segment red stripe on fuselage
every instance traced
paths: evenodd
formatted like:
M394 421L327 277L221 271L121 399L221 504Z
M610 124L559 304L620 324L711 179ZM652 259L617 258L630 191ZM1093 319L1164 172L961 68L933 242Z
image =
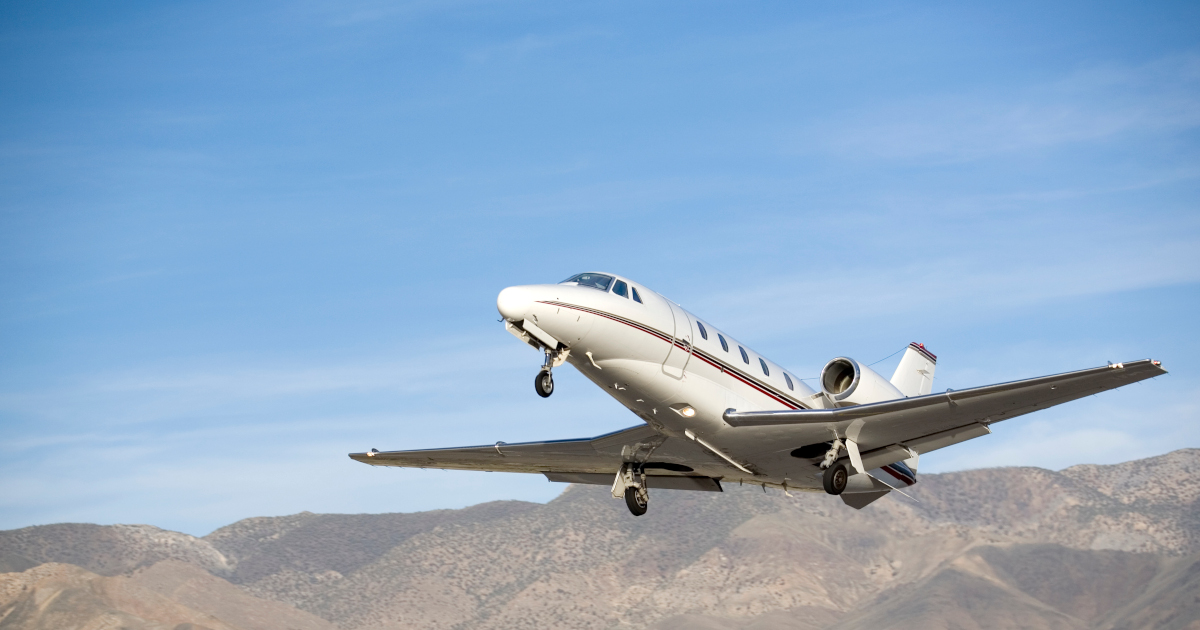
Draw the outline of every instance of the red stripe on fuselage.
M696 351L694 347L690 348L686 345L660 332L636 322L601 311L584 307L558 302L541 302L546 304L578 310L601 316L616 322L624 324L668 342L705 362L751 387L766 396L790 409L807 408L801 404L783 399L766 389L758 383L740 374L738 370L708 357L700 351Z

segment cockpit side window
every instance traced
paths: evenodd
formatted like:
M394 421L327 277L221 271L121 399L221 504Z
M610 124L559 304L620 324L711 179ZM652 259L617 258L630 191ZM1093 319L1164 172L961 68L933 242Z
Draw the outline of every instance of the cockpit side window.
M785 380L787 385L789 389L794 391L794 388L792 380L790 376L786 373L784 373Z
M747 353L743 347L739 346L739 350L745 364L749 365L750 363L749 358Z
M718 338L722 347L724 351L729 352L729 347L724 337L718 332Z
M574 283L580 286L585 286L607 292L614 279L613 277L608 275L595 273L580 273L564 281L560 284Z
M708 339L708 334L706 329L704 325L697 319L696 323L700 333L703 339L706 340Z
M643 303L643 302L636 288L631 286L631 289L633 300L639 303Z
M620 296L628 298L628 293L627 286L626 282L621 280L617 280L613 288L613 293Z
M760 365L763 371L764 375L769 376L770 374L769 369L763 358L759 358Z

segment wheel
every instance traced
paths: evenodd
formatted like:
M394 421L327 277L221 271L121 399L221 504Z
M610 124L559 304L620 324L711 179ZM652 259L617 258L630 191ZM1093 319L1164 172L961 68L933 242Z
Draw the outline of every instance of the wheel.
M840 495L845 489L847 485L849 473L845 464L840 462L834 464L825 470L823 477L823 483L824 489L828 494L835 495Z
M552 394L554 389L552 374L548 371L543 370L539 372L535 378L535 388L539 396L546 398Z
M625 499L630 512L635 516L639 516L645 514L648 508L648 495L645 491L641 491L637 488L630 486L625 488Z

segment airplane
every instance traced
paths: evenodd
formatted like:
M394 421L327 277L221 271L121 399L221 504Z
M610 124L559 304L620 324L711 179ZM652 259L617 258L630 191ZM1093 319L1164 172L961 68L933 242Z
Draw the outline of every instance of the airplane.
M937 357L920 343L909 344L890 380L849 357L836 357L823 366L816 390L776 363L645 286L613 273L580 272L561 283L505 287L496 302L506 331L545 355L535 379L536 394L547 398L554 392L553 369L569 364L644 421L637 426L591 438L422 450L351 453L352 460L379 466L541 473L551 482L608 485L635 517L647 513L650 488L719 492L733 482L792 491L827 492L857 510L894 491L900 492L917 482L918 456L988 434L994 423L1167 373L1159 361L1146 359L1023 380L932 393Z

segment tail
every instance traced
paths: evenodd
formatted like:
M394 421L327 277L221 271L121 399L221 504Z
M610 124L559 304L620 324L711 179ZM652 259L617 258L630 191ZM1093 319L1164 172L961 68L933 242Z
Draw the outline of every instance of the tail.
M925 349L924 345L913 342L907 348L890 381L897 389L907 397L926 395L931 393L937 357Z

